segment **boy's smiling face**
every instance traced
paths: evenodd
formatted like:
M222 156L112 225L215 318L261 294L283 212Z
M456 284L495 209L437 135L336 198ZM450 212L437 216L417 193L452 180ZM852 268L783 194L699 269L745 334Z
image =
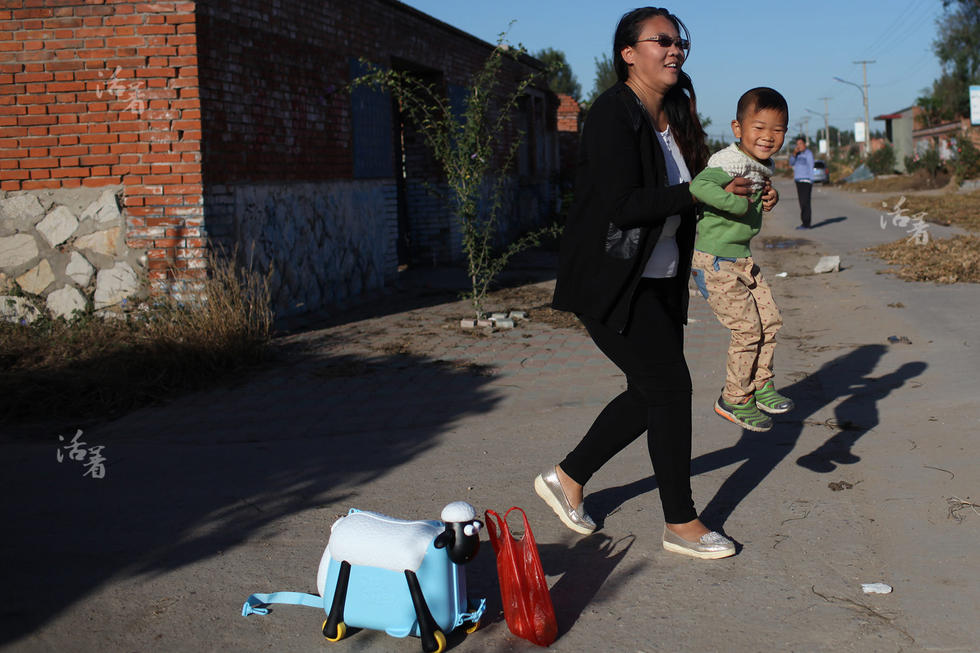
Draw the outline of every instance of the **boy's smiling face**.
M787 129L788 116L783 111L772 109L757 110L753 107L741 122L733 120L731 125L734 136L740 140L739 148L745 153L760 162L764 162L771 158L782 147Z

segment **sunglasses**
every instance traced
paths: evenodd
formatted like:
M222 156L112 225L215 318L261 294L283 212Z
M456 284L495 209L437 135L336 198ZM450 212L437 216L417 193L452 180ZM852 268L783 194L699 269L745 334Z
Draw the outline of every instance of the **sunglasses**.
M668 48L672 45L676 45L680 48L685 51L689 50L690 46L690 40L679 38L675 39L666 34L659 34L659 35L642 39L638 39L637 42L646 41L656 42L663 48Z

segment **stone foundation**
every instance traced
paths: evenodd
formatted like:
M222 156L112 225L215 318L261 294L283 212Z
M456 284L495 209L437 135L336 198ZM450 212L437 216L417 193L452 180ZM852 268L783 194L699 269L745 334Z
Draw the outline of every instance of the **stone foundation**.
M341 181L343 182L252 185L231 186L235 202L234 242L238 244L240 260L261 274L272 268L270 279L274 311L279 318L340 305L367 290L378 289L397 274L396 234L397 230L397 203L395 183L390 181Z
M122 304L127 298L145 294L145 254L126 246L126 221L120 209L121 187L101 187L19 192L0 194L0 317L13 321L31 322L41 314L30 308L31 303L39 304L53 316L70 318L75 311L84 310L88 301L93 300L95 310L105 310ZM30 299L11 295L17 289Z

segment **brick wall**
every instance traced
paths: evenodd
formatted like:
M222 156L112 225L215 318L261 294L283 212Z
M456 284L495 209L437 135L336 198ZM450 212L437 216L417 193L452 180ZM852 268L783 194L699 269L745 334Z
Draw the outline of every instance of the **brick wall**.
M159 284L175 271L178 276L199 277L204 274L204 244L200 147L201 129L196 60L197 42L193 2L4 0L0 5L0 189L10 192L123 185L128 246L145 250L149 277Z
M441 187L441 171L410 124L405 124L403 140L394 138L400 117L390 98L363 88L348 93L347 84L364 69L360 57L383 66L415 71L445 90L452 98L461 93L492 50L490 45L393 0L341 1L282 0L272 5L262 0L198 0L198 27L202 108L205 203L209 237L228 246L251 247L237 241L243 232L236 196L256 196L245 187L374 180L379 184L398 179L403 153L408 180L400 185L400 200L389 217L404 248L385 273L386 279L395 276L399 263L459 260L458 230L445 204L421 190L425 185ZM508 61L503 87L514 83L532 68ZM542 165L539 177L549 174Z
M394 0L205 0L151 3L113 0L0 0L0 192L19 194L86 186L122 186L128 246L145 251L146 268L157 288L169 287L174 279L200 279L206 272L206 244L243 245L241 215L248 208L250 234L276 233L271 240L289 241L290 229L262 229L259 219L304 221L321 237L337 235L316 222L332 219L315 204L335 190L355 198L344 204L343 216L358 213L357 198L370 198L366 206L387 212L375 218L385 240L369 261L386 261L383 278L392 278L401 262L459 259L458 235L447 207L417 192L425 184L442 184L441 172L409 125L397 140L400 120L390 97L365 89L349 93L346 85L364 69L357 59L423 72L457 100L490 53L492 46ZM556 153L553 98L539 90L534 123L540 139L524 149L535 165L521 165L522 185L547 185ZM310 201L289 204L304 216L284 216L275 206L243 207L243 203L283 197L292 184ZM532 69L527 63L505 62L502 87L511 86ZM400 180L402 141L409 172L408 184ZM410 243L414 251L396 254L395 242ZM279 266L290 264L288 250L275 256ZM504 144L523 124L518 120ZM552 111L543 122L537 110Z

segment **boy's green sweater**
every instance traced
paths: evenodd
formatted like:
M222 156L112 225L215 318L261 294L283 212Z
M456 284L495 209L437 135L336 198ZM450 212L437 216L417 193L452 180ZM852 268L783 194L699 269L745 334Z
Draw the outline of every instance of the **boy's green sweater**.
M698 224L698 234L694 248L716 256L739 258L751 256L750 241L760 231L762 222L762 191L758 191L750 197L737 196L723 189L734 178L720 168L706 168L690 182L690 193L705 205L703 217Z

